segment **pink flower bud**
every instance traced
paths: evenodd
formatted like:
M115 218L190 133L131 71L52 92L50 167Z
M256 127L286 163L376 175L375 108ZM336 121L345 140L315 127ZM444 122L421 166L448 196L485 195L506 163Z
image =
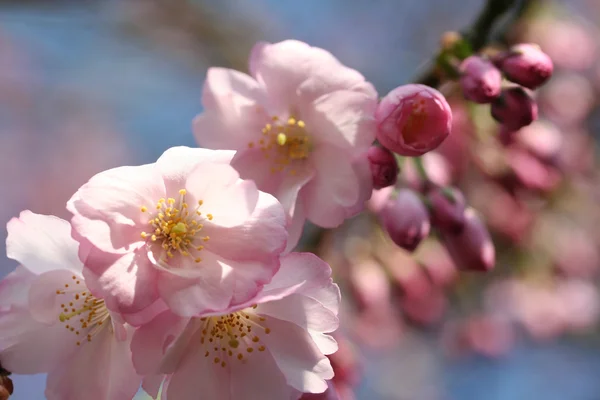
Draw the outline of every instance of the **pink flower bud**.
M431 222L441 231L456 234L461 232L464 227L465 221L465 207L466 203L463 195L457 188L436 188L427 195L430 205Z
M419 156L438 147L450 133L452 121L452 113L449 105L443 95L438 91L430 87L419 84L408 84L397 88L388 93L381 101L378 106L375 115L378 127L377 132L377 138L383 146L398 154L406 156Z
M494 267L495 261L495 249L488 231L485 225L472 209L470 208L465 211L465 225L461 234L443 234L443 242L455 263L457 268L465 270L486 271L490 270Z
M532 123L538 117L538 108L534 99L521 87L516 86L510 88L504 89L499 97L493 101L491 108L491 113L494 119L503 124L510 130L517 130Z
M373 189L381 189L395 184L399 172L399 168L395 157L392 152L385 148L380 146L371 146L369 149L367 154L370 165L371 172L373 180Z
M407 189L399 190L395 199L390 199L380 212L379 217L383 225L393 242L400 247L410 251L414 251L422 240L429 235L430 227L430 223L427 210L420 198L414 191Z
M461 76L460 83L462 88L463 94L467 99L480 104L489 103L500 95L502 79L500 71L489 61L478 56L470 56L461 63L460 68Z
M548 80L552 74L553 70L553 63L549 56L542 51L539 46L532 44L520 44L512 47L508 53L500 60L499 65L502 70L508 79L513 82L531 89L537 88Z

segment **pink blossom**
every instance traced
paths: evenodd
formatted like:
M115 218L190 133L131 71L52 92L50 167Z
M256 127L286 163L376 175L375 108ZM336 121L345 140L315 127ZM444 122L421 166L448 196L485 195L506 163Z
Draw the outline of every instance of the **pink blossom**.
M150 319L161 299L177 314L187 316L210 310L219 310L251 299L279 268L279 255L286 243L285 216L283 209L273 196L258 191L254 182L241 180L237 172L229 164L234 152L177 147L167 150L156 163L139 166L115 168L98 174L78 190L68 203L68 208L74 215L72 221L75 238L83 243L88 242L94 246L86 259L86 278L93 283L93 288L107 297L108 307L125 313L138 324Z
M209 68L203 92L202 101L205 111L194 119L194 132L199 145L215 149L232 149L238 151L232 163L243 178L253 179L260 190L273 194L281 201L292 223L288 248L296 244L306 218L319 226L334 227L362 210L372 191L371 176L366 152L375 138L375 125L373 116L377 103L377 92L360 73L343 65L329 52L297 41L287 40L276 44L260 43L253 48L250 58L250 76L237 71L220 68Z
M333 378L333 371L326 355L337 351L336 341L328 334L338 327L339 288L331 281L329 265L310 253L292 253L281 258L281 268L270 283L264 286L259 294L248 302L219 312L191 318L179 317L167 310L148 324L141 326L134 335L132 346L134 365L140 374L167 374L162 392L170 399L195 400L200 394L207 399L241 398L246 399L277 400L298 398L303 393L322 393L328 388L327 380Z
M78 257L78 243L71 238L71 230L68 222L54 217L35 214L25 211L8 223L7 256L23 264L0 283L0 360L3 367L17 374L48 373L46 392L46 398L60 400L75 400L84 398L95 400L129 400L135 395L141 382L133 367L130 348L133 327L122 323L119 315L107 309L103 299L90 291L82 274L83 266Z

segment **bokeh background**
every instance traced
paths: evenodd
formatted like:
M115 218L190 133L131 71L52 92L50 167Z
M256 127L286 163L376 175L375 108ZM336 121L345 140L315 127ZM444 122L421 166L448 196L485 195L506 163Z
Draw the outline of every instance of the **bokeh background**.
M556 77L537 95L544 122L531 127L542 139L528 148L560 158L560 165L522 161L512 166L520 186L489 178L487 163L497 149L483 140L484 157L470 159L475 148L468 136L495 135L486 110L466 106L456 97L454 139L430 161L440 180L461 186L489 224L497 243L498 267L490 276L456 272L434 240L423 245L415 258L390 248L370 217L364 216L337 230L306 241L333 265L346 296L340 340L341 387L346 399L399 400L600 400L600 339L597 321L600 304L597 279L600 264L599 189L594 148L599 130L600 64L598 57L600 10L599 0L532 1L533 6L508 36L509 41L535 41L555 59ZM151 162L172 145L194 145L190 121L201 110L200 94L207 67L215 65L245 70L248 52L257 40L278 41L292 37L329 50L343 62L361 71L383 94L427 69L443 32L468 26L485 0L325 0L224 0L73 0L0 0L0 220L2 225L24 209L66 217L65 202L91 175L111 167ZM14 376L15 400L43 400L44 376ZM0 261L0 274L6 275L16 264L5 258Z

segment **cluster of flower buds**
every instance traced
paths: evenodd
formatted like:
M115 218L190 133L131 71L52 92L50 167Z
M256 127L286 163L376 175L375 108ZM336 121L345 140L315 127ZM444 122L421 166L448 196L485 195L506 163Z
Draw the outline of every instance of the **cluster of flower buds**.
M382 225L393 242L400 247L411 252L429 235L431 226L437 229L444 244L457 267L461 269L481 271L487 271L493 268L495 263L495 250L489 233L485 225L474 210L466 206L465 198L458 189L450 187L436 187L419 194L411 189L401 189L391 195L378 213Z
M490 59L479 55L473 55L463 60L459 67L461 88L466 99L481 104L491 104L491 115L509 131L516 131L537 119L538 113L537 104L529 92L543 84L549 79L553 71L553 64L551 60L536 44L520 44L514 46L507 51L499 54ZM502 75L514 84L503 85Z

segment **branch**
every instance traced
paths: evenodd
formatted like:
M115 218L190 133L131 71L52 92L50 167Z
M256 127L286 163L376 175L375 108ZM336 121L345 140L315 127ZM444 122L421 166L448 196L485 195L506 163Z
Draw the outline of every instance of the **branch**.
M472 24L461 32L463 39L469 43L474 53L477 52L492 41L497 40L505 36L507 32L522 15L534 0L488 0L486 4ZM436 56L430 63L430 68L416 78L415 82L427 85L433 87L437 87L441 83L436 60ZM502 28L498 31L495 30L502 22Z

